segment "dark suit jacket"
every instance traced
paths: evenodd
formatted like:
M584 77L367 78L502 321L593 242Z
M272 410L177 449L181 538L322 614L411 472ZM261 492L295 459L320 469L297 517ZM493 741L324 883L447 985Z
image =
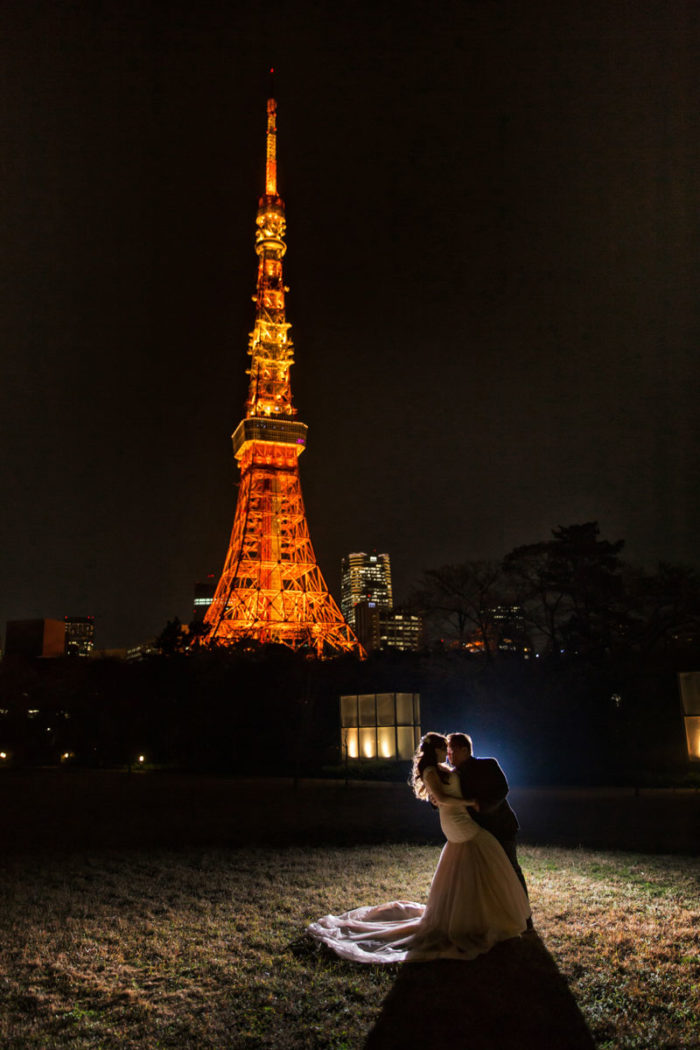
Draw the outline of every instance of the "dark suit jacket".
M516 816L506 799L509 790L506 778L497 761L492 758L479 759L472 757L457 768L462 792L465 799L476 799L479 804L479 811L469 809L473 818L500 841L513 839L519 827Z

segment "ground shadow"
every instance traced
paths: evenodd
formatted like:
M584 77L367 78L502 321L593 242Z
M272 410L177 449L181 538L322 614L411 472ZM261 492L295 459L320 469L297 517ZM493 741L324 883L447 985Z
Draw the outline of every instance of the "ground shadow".
M365 1043L365 1050L404 1050L408 1047L419 1047L423 1050L511 1050L594 1050L595 1042L564 978L536 932L531 930L522 937L504 942L472 962L450 961L406 964L400 968L396 982L383 1003L380 1014Z

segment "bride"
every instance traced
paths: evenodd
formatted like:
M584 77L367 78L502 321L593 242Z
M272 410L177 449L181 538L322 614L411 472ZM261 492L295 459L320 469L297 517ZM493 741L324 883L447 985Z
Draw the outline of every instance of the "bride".
M327 915L307 928L313 938L327 945L339 956L356 962L391 963L447 958L469 960L488 950L499 941L515 937L524 932L530 909L527 897L502 847L494 837L474 821L467 810L467 805L476 806L476 800L465 800L461 794L458 773L446 765L447 739L431 731L422 738L413 760L412 785L417 798L437 804L442 830L446 839L432 882L426 906L405 900L360 907L338 916Z

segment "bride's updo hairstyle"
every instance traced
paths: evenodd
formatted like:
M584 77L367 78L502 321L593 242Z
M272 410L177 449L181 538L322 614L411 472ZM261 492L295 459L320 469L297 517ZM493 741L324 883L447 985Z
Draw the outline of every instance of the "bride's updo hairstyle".
M436 752L438 748L447 749L448 744L446 736L435 732L428 732L421 739L413 758L413 765L410 783L416 796L420 799L427 801L429 793L421 777L425 769L432 766L436 768L439 776L446 783L449 779L449 774L444 771L440 770Z

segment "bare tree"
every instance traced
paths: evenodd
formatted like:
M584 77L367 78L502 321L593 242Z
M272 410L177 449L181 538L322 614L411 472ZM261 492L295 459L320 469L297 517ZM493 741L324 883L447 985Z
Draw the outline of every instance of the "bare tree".
M448 565L426 571L413 598L414 603L420 607L426 619L431 620L435 628L454 638L462 645L469 641L475 641L482 646L489 659L497 642L497 609L510 599L501 562L485 561L470 561L456 565Z

